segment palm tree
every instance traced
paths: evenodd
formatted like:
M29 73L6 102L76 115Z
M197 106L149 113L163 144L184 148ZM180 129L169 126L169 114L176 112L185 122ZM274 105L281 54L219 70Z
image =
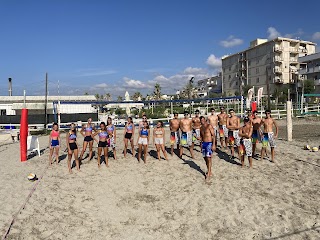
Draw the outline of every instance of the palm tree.
M85 92L84 95L89 95L89 93L87 92Z
M111 101L111 94L109 93L107 93L104 95L104 99L108 101Z
M132 97L134 101L138 101L140 97L140 101L142 98L142 94L139 92L135 92L133 96Z
M154 92L153 93L156 100L160 100L161 98L161 87L159 83L156 83L154 88Z
M100 95L97 93L94 95L97 100L101 99L100 98Z
M192 77L187 84L184 89L182 95L183 93L183 97L185 97L189 99L191 99L195 97L195 90L193 85L194 77Z
M122 102L123 101L123 97L122 96L118 96L117 99L118 102Z

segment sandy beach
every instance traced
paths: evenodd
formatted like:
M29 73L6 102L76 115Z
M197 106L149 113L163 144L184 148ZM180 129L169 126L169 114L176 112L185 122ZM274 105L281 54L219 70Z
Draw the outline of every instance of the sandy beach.
M303 145L320 146L320 121L299 120L294 122L294 141L289 143L285 139L285 123L279 121L280 133L276 151L276 165L268 160L253 159L253 169L246 168L241 169L239 160L229 160L227 154L219 149L213 159L213 178L210 183L205 183L204 178L206 167L198 146L195 152L196 159L192 160L188 151L184 151L185 155L180 159L175 155L168 161L155 159L155 147L150 145L147 165L140 163L130 154L123 158L122 130L118 131L117 151L118 159L109 158L109 169L103 165L99 171L95 157L90 161L84 159L80 173L73 169L73 174L68 174L65 147L65 136L63 135L59 166L48 167L48 136L39 137L42 157L34 156L24 163L20 163L19 143L13 143L0 146L0 176L0 232L3 237L13 216L24 203L32 188L38 182L28 182L27 175L32 172L42 178L26 205L13 224L7 239L227 239L320 239L320 152L312 152L302 149ZM82 144L82 136L77 140ZM168 138L166 146L170 147Z

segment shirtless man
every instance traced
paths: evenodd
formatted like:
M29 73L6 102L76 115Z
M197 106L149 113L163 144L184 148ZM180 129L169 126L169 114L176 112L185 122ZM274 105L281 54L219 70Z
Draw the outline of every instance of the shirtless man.
M250 122L252 122L253 118L252 111L249 107L247 110L246 108L246 114L247 116L245 117L249 118Z
M241 140L239 150L239 154L241 158L241 164L243 168L244 166L244 160L245 156L244 155L245 153L248 158L250 168L252 168L252 144L251 139L253 128L250 120L247 116L245 119L244 117L244 126L240 128L239 133L240 138L241 136Z
M227 146L228 130L226 126L227 124L227 120L228 116L225 112L225 111L224 107L220 107L220 109L221 113L217 115L219 122L219 131L221 146L222 147L226 148Z
M193 130L193 139L192 148L194 148L194 143L197 142L200 137L200 130L201 124L199 114L200 116L200 112L201 111L197 110L195 112L195 117L192 118ZM201 141L200 143L200 148L201 146Z
M192 123L192 119L189 119L189 114L186 110L184 113L184 118L180 120L181 137L180 140L180 158L182 158L183 151L183 147L188 147L190 151L191 156L194 160L193 148L193 144Z
M211 115L208 116L208 120L210 125L213 127L216 138L215 136L215 146L217 146L217 142L218 130L218 118L216 114L215 113L215 109L213 108L211 108Z
M228 118L227 119L228 137L229 145L231 149L231 155L233 159L234 157L234 147L235 147L239 148L240 144L239 132L240 126L240 118L236 116L234 110L232 109L229 110L230 117ZM240 158L239 152L238 150L239 160Z
M261 126L262 124L264 128L263 133L262 143L261 156L261 160L263 159L264 155L265 152L266 154L266 149L269 142L269 144L271 148L271 161L274 162L274 154L275 156L274 148L276 147L275 140L278 136L278 127L275 121L271 116L271 112L270 110L266 110L265 112L266 116L261 122ZM273 132L273 125L275 128L275 135Z
M253 112L253 117L251 121L252 123L253 128L252 139L252 156L254 157L255 155L256 145L259 140L261 135L260 130L261 132L260 128L262 119L258 116L258 112L256 111Z
M178 118L178 113L174 113L174 118L170 120L170 130L171 134L170 135L171 151L171 155L173 155L174 149L174 144L177 144L177 149L179 149L180 139L180 135L179 131L180 125L180 120Z
M212 176L212 151L215 151L216 147L215 142L216 137L215 134L214 129L210 123L209 125L203 116L200 117L201 123L200 134L200 138L202 142L202 153L207 166L208 171L205 177L208 182Z

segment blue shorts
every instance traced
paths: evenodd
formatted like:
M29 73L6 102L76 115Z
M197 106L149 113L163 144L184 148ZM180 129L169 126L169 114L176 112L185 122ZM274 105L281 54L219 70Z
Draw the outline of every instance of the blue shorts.
M51 140L51 146L54 147L59 146L59 140Z
M202 151L203 157L211 157L212 155L212 142L202 142Z

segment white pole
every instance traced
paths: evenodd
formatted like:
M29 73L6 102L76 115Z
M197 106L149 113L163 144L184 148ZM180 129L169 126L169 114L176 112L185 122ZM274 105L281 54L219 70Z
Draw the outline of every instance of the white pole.
M60 100L58 100L57 115L58 113L58 126L60 130L61 119L60 118Z
M243 117L243 96L241 96L241 102L240 106L241 108L240 113L241 111L241 117Z
M26 90L24 90L24 103L23 108L26 108Z
M292 103L291 101L287 101L287 139L288 141L292 141L292 113L291 109L292 107Z

